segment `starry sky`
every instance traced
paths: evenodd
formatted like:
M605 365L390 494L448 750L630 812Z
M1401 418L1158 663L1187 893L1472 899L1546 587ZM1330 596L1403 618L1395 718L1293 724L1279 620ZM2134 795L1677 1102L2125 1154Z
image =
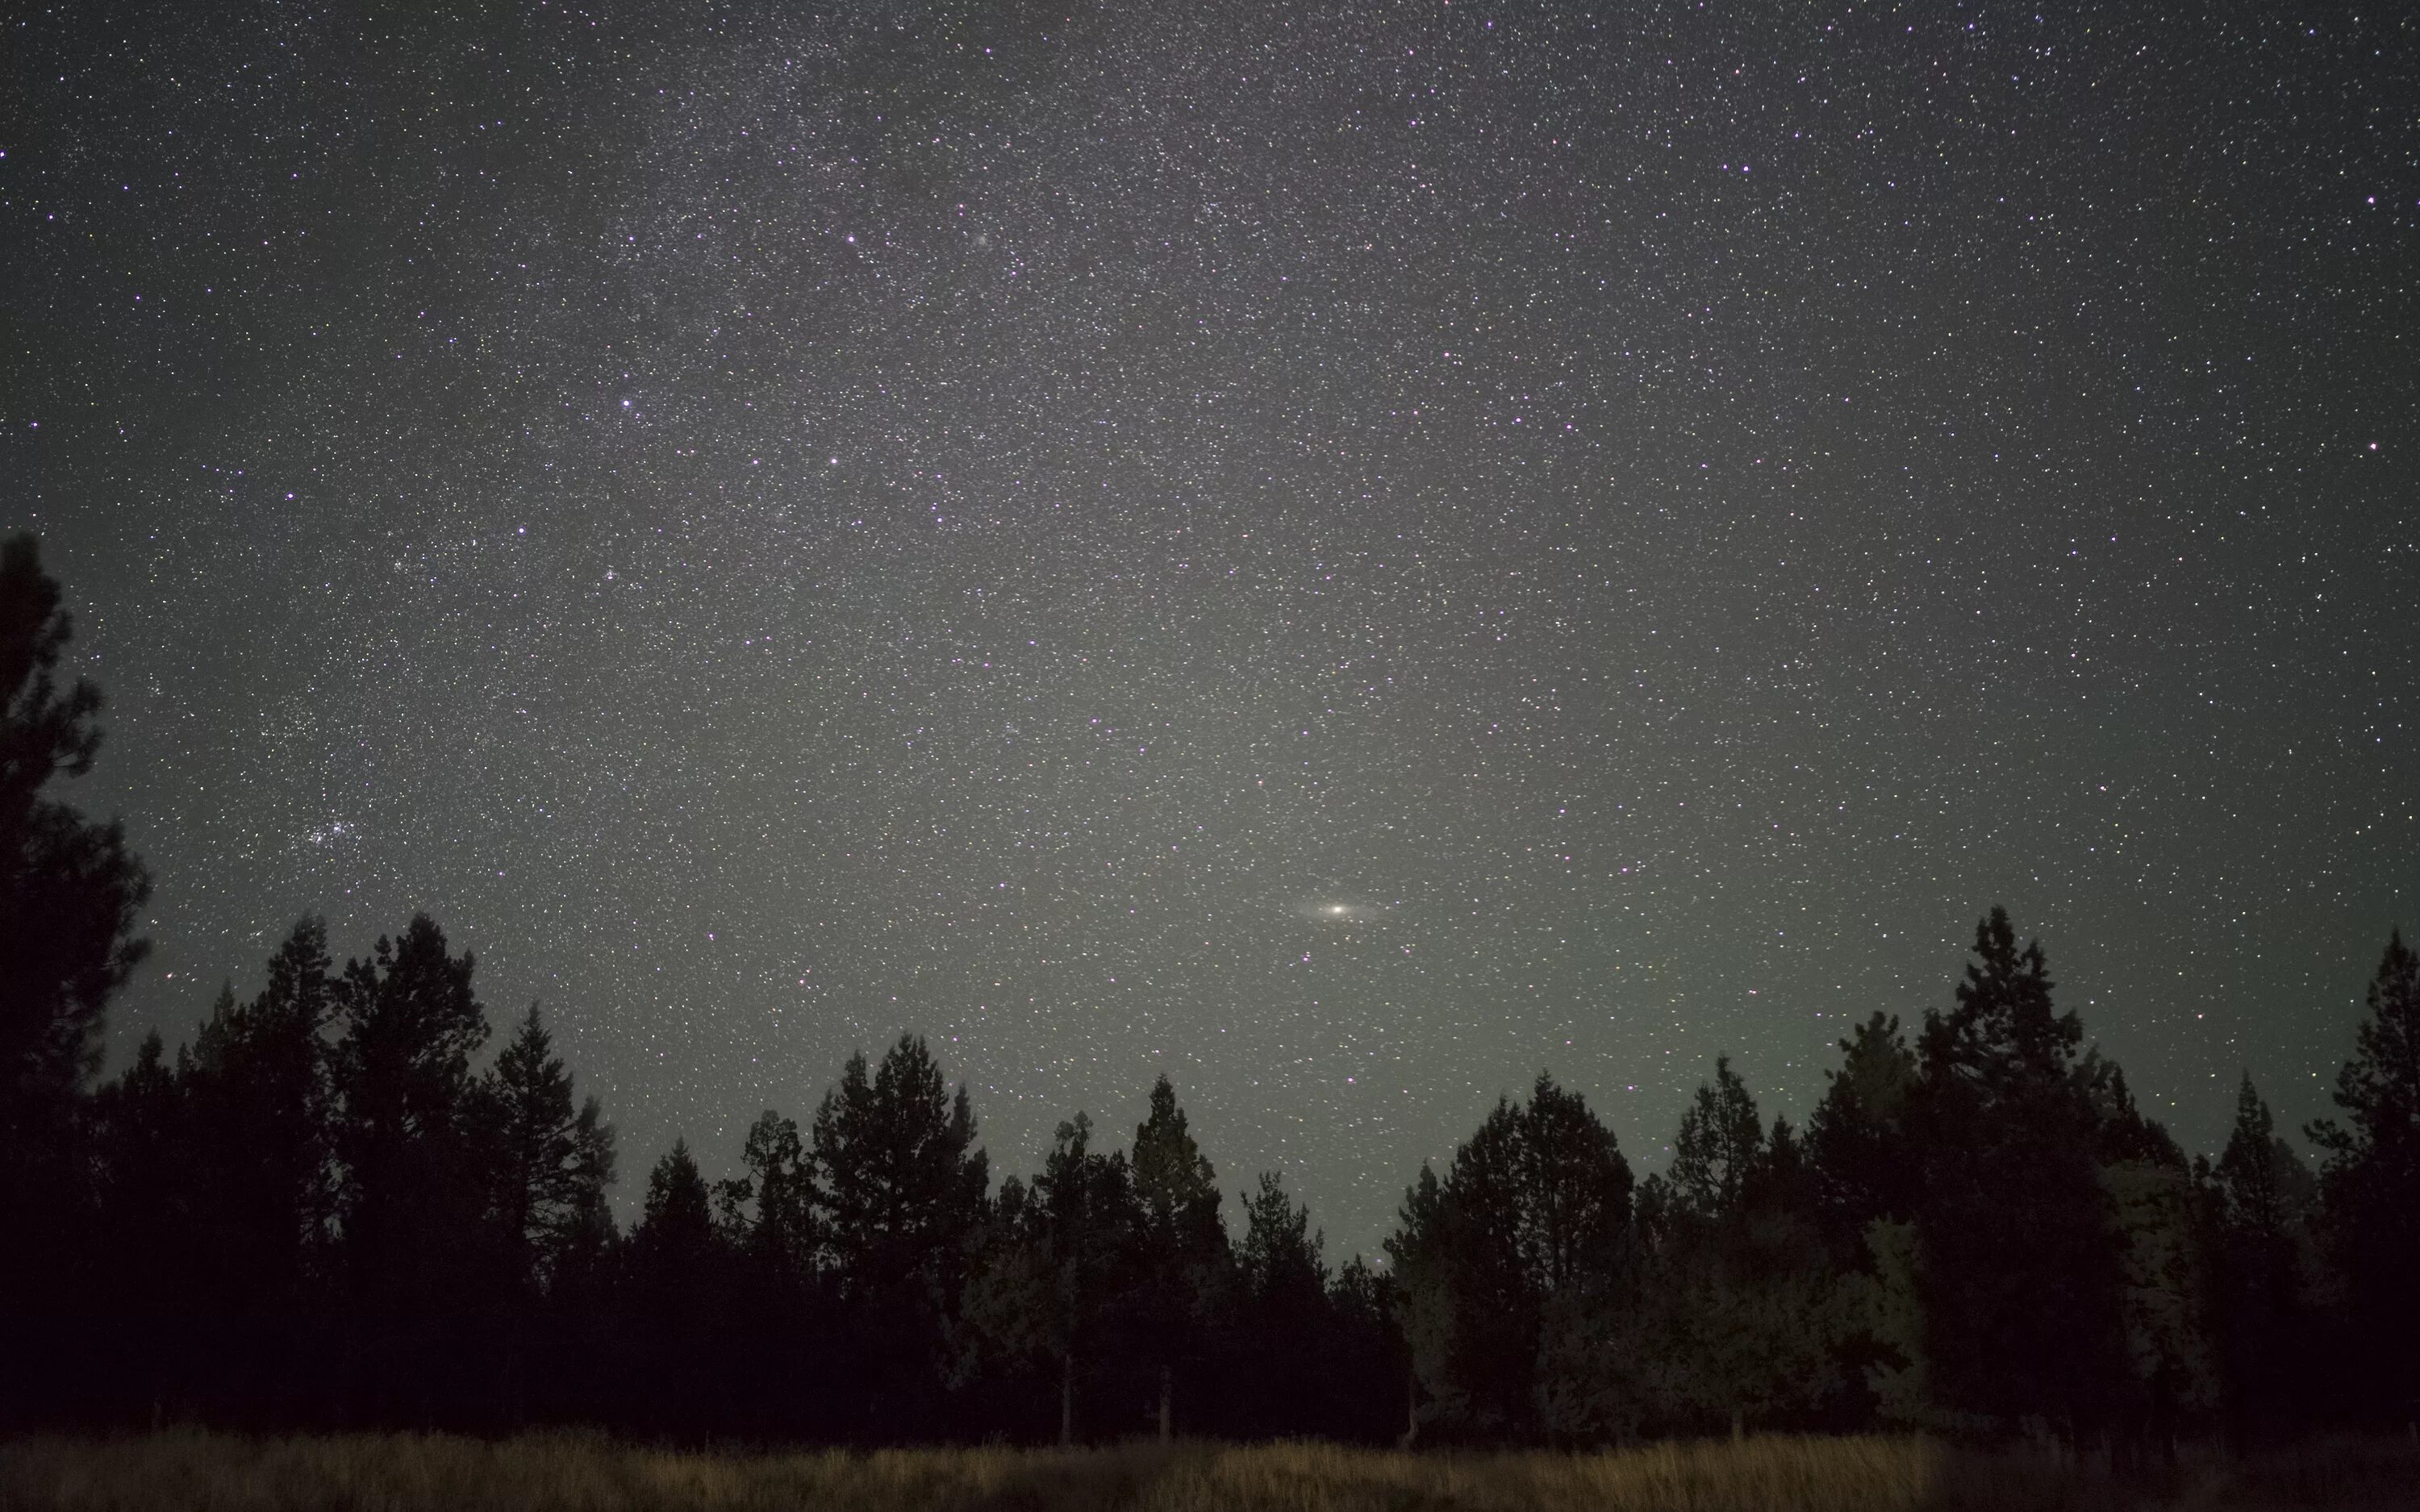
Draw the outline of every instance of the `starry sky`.
M156 874L151 960L113 1015L113 1046L189 1029L223 980L245 993L295 916L324 912L340 955L427 909L467 949L498 1019L537 998L623 1133L625 1201L676 1134L722 1169L759 1108L807 1114L847 1054L918 1030L972 1093L996 1169L1032 1170L1056 1121L1083 1108L1123 1137L1166 1072L1230 1190L1280 1168L1342 1253L1375 1245L1407 1180L1544 1067L1582 1091L1651 1170L1690 1089L1730 1053L1770 1108L1804 1116L1852 1018L1946 1006L1978 915L2004 902L2149 1106L2197 1149L2221 1141L2244 1067L2294 1122L2321 1112L2389 925L2420 926L2420 21L2400 8L1769 4L840 5L27 4L10 8L0 121L0 529L35 529L79 613L81 669L105 687L110 745L76 801L122 815Z

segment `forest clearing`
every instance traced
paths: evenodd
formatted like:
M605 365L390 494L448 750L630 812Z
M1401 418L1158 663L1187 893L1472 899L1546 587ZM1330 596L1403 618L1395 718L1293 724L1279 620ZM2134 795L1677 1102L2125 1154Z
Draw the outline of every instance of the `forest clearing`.
M667 1449L620 1443L598 1434L550 1433L492 1442L459 1436L398 1434L271 1438L175 1431L113 1438L29 1437L0 1444L0 1512L159 1512L168 1508L235 1512L411 1512L419 1507L513 1512L2112 1512L2133 1509L2406 1509L2420 1502L2420 1447L2401 1439L2333 1440L2232 1459L2212 1449L2187 1450L2176 1467L2117 1478L2097 1463L2040 1451L1989 1452L1915 1436L1761 1436L1591 1452L1397 1453L1313 1443L1136 1444L1100 1449L939 1448L790 1453Z

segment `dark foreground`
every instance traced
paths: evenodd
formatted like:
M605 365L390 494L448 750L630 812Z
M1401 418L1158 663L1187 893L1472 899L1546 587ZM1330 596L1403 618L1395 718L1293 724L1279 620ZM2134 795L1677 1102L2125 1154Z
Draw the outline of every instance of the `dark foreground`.
M1909 1437L1791 1438L1661 1445L1605 1453L1394 1454L1318 1443L1138 1445L1106 1450L934 1449L776 1454L674 1451L626 1445L599 1437L553 1433L493 1443L450 1436L376 1435L266 1439L184 1431L105 1439L26 1438L0 1443L0 1512L43 1509L347 1509L489 1508L520 1512L638 1512L642 1509L830 1509L833 1512L935 1512L999 1508L1156 1512L1399 1512L1455 1508L1558 1512L1905 1512L1933 1509L2355 1508L2420 1507L2420 1449L2401 1440L2338 1440L2232 1462L2213 1453L2187 1455L2176 1471L2123 1479L2046 1455L1983 1453Z

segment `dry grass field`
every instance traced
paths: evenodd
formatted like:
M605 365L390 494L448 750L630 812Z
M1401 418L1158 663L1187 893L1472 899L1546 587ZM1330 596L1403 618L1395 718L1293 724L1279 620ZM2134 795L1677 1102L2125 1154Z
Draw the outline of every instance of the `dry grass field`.
M2344 1441L2238 1464L2191 1458L2174 1475L2125 1483L2043 1457L1970 1452L1915 1438L1765 1438L1593 1453L1397 1454L1311 1443L1145 1445L1078 1451L989 1449L750 1454L654 1450L582 1434L540 1434L497 1443L450 1436L388 1435L264 1439L186 1431L108 1439L27 1438L0 1443L0 1512L91 1512L491 1509L495 1512L2095 1512L2151 1508L2420 1508L2420 1451L2399 1441Z

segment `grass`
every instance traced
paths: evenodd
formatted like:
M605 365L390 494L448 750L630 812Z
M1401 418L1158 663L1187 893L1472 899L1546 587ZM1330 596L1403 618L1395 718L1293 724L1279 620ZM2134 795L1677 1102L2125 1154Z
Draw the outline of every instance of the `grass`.
M2156 1481L2117 1482L2095 1471L2035 1455L1978 1453L1912 1437L1761 1438L1572 1455L1532 1452L1405 1455L1317 1443L1136 1445L1104 1450L948 1449L758 1454L677 1451L631 1445L587 1434L538 1434L496 1443L437 1434L267 1438L175 1431L108 1439L32 1437L0 1443L0 1512L154 1512L170 1508L232 1512L411 1512L434 1508L528 1512L2111 1512L2153 1507L2237 1512L2420 1506L2420 1449L2398 1441L2342 1441L2234 1464L2206 1456Z

